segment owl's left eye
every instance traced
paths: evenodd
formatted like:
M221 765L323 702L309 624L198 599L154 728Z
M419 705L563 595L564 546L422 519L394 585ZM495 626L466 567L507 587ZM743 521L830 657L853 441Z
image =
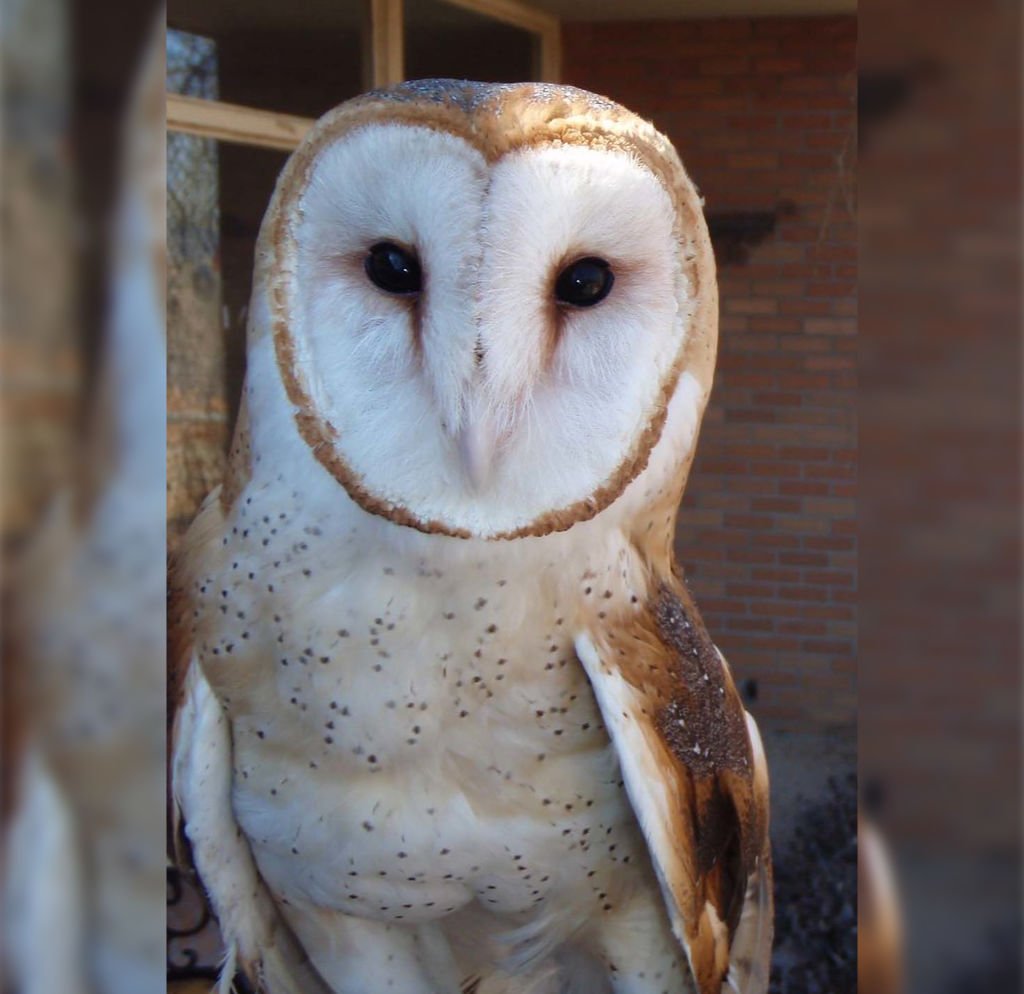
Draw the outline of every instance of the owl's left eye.
M391 294L409 295L419 292L422 288L422 275L419 261L413 253L390 242L381 242L372 246L364 262L364 268L368 277L377 287Z
M580 259L566 267L559 275L555 284L555 295L558 302L578 307L588 307L596 304L608 296L614 282L614 275L608 262L600 258L589 257Z

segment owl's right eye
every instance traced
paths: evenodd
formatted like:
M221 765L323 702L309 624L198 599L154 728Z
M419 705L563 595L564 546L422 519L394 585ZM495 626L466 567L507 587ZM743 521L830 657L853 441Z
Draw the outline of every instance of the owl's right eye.
M364 269L369 279L378 287L388 293L399 295L409 295L417 293L422 290L422 275L419 261L413 253L390 242L381 242L372 246L364 262Z

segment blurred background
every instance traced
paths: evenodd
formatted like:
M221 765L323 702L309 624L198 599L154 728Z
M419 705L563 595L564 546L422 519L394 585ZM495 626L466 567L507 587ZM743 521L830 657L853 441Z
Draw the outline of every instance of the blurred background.
M0 41L2 60L2 297L2 556L3 646L2 866L4 988L24 994L127 994L160 989L164 974L166 862L164 753L165 695L165 248L164 35L162 11L137 3L131 11L75 10L55 0L10 1L4 5Z
M172 0L153 42L153 11L144 4L6 0L0 37L4 110L0 365L3 487L5 926L16 991L81 990L149 989L163 972L163 896L171 888L173 928L189 934L204 914L187 877L163 876L163 565L207 492L219 482L244 371L244 336L255 235L279 169L315 117L368 87L421 76L560 80L605 94L651 120L672 139L703 196L718 260L722 310L717 380L679 522L677 550L697 599L764 734L772 775L779 939L772 985L777 994L854 990L856 787L891 854L905 926L905 991L1021 990L1021 635L1020 12L1014 3L898 0L535 0L312 0L302 3ZM213 976L217 935L207 929L171 942L172 975ZM134 747L140 765L123 771L110 758ZM68 912L67 941L54 942L57 909ZM149 900L154 915L124 914ZM158 320L166 292L166 347Z
M972 4L863 1L860 11L859 59L861 76L859 489L860 585L859 729L861 789L890 841L906 915L909 978L912 991L1021 990L1021 970L1021 646L1021 248L1021 5L984 0Z

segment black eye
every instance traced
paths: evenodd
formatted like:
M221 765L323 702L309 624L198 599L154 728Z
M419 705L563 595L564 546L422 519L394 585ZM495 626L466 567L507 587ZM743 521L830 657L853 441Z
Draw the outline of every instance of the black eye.
M422 276L419 263L414 254L390 242L381 242L371 247L364 263L365 271L370 280L381 289L392 294L411 294L419 292L422 288Z
M591 306L598 303L608 295L614 283L614 275L609 265L605 260L589 257L575 261L564 269L560 274L555 285L555 295L559 302L580 307Z

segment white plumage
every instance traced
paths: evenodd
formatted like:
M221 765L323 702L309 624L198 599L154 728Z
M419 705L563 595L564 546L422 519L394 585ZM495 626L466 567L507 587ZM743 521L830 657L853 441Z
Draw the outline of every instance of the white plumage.
M717 317L713 262L696 195L665 138L618 106L568 87L414 83L344 105L321 121L285 169L260 234L244 403L228 478L192 526L177 578L187 684L176 735L175 790L198 865L240 964L272 991L398 992L660 992L765 989L770 913L766 799L735 690L671 564L675 515L710 385ZM711 732L695 765L664 720L687 709ZM749 884L758 925L754 939L739 914ZM604 719L620 704L626 735Z

